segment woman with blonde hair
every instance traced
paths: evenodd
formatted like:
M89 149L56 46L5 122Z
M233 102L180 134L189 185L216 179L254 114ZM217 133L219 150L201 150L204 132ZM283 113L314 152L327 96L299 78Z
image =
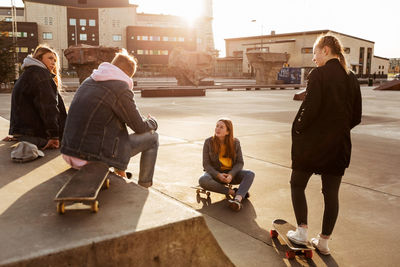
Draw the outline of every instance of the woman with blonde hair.
M57 52L46 45L39 45L35 50L33 54L26 57L23 62L22 68L24 71L17 81L12 91L11 110L9 136L4 140L10 140L27 141L36 145L41 149L52 148L59 148L64 128L66 117L66 111L63 100L58 90L61 86L59 59Z
M223 118L218 120L216 124L214 136L207 138L204 143L203 150L203 166L205 173L200 177L199 182L200 186L205 189L211 191L231 196L234 198L229 200L229 207L235 211L239 211L242 207L241 201L249 196L248 192L253 182L255 174L249 170L243 170L243 165L244 165L241 147L238 139L233 136L233 125L230 119ZM239 184L239 188L237 190L227 187L228 184Z
M296 231L290 231L286 234L290 240L296 243L302 244L307 242L307 215L308 215L305 189L310 178L314 174L321 175L323 196L325 204L322 225L322 230L319 235L311 240L313 245L323 254L327 255L331 253L328 247L328 241L334 228L338 214L339 208L338 196L340 184L346 168L349 166L351 153L351 129L361 122L362 105L360 87L357 79L353 73L348 70L345 58L343 54L343 47L338 39L332 35L323 35L315 41L313 52L313 60L317 66L310 74L305 99L299 109L292 126L292 158L291 191L293 208L298 226Z

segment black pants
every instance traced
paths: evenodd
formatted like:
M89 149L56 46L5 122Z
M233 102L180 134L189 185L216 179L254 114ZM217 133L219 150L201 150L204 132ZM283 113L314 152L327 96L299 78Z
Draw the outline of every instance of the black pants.
M338 197L340 184L343 176L338 176L326 174L321 174L322 186L322 191L324 198L324 211L322 227L322 235L331 235L337 219L339 208L339 201ZM298 226L299 224L307 224L307 213L308 213L305 193L305 189L309 180L313 173L296 170L292 170L290 185L291 183L291 190L292 202Z

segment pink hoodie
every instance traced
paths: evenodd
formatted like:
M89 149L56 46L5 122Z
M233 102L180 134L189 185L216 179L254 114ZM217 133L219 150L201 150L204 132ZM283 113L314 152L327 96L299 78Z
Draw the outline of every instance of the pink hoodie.
M134 89L133 88L133 83L132 79L119 68L118 67L107 62L104 62L99 65L98 69L93 70L91 77L93 80L98 81L118 80L126 82L128 85L130 90Z

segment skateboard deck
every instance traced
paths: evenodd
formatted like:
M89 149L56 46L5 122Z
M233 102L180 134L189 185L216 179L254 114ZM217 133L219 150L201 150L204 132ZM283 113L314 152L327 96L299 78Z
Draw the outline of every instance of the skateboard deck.
M77 203L81 203L89 207L94 212L98 212L98 204L97 197L99 192L102 187L109 188L109 177L108 179L109 169L108 165L102 162L90 162L74 174L71 178L60 190L57 194L54 200L57 204L57 212L64 215L66 206L70 206Z
M314 248L313 247L312 245L308 240L306 245L300 245L290 241L286 235L289 230L291 230L295 231L296 227L286 221L282 219L277 219L273 221L273 228L270 232L270 234L272 238L276 238L280 235L281 238L288 247L289 249L286 253L286 258L291 259L295 258L297 252L298 253L302 253L304 254L306 258L312 258Z
M211 194L210 192L198 185L199 186L190 187L196 190L196 197L197 203L200 203L201 201L201 199L205 199L209 204L211 201L210 194ZM205 197L201 198L201 194L203 194L207 196Z

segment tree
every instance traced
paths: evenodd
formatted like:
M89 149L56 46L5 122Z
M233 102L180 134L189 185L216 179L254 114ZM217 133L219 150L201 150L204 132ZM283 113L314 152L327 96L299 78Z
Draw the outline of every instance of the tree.
M7 22L1 21L0 24L0 82L9 82L14 81L15 77L15 61L14 56L15 46L12 41L10 43L10 38L8 37Z

